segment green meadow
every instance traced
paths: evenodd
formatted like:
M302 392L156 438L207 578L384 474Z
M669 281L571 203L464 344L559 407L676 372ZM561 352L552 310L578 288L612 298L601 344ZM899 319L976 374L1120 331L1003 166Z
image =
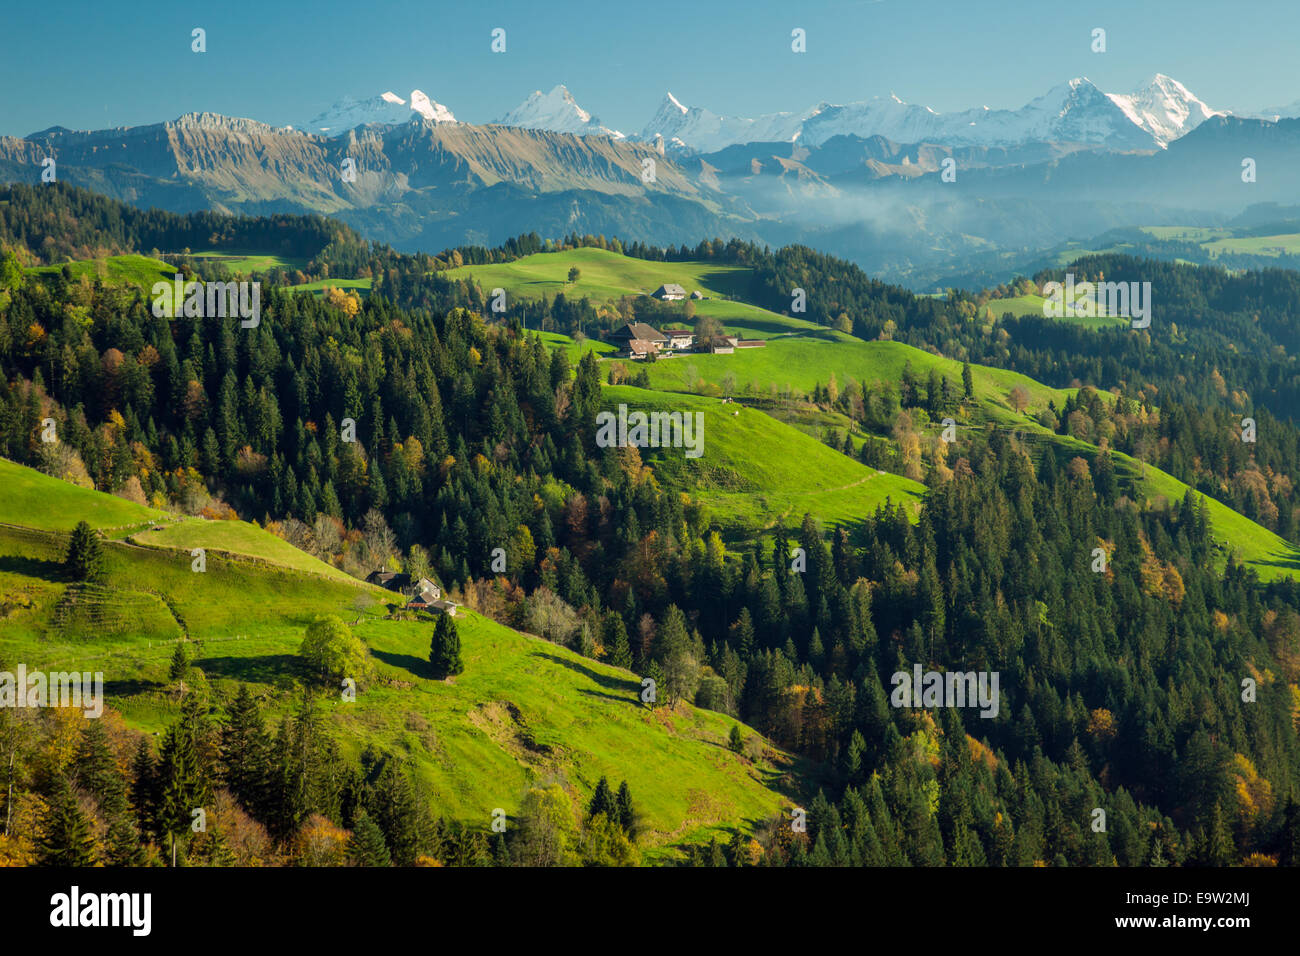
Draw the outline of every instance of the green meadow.
M1018 317L1047 317L1045 310L1046 300L1043 295L1032 294L989 300L986 307L995 320L1008 313ZM1124 317L1105 314L1105 304L1101 303L1095 311L1099 313L1091 316L1083 315L1064 315L1053 320L1076 324L1091 328L1102 328L1127 325L1130 320ZM1076 304L1081 307L1085 301L1082 297L1076 297Z
M197 676L219 699L233 694L240 682L250 684L272 715L291 712L307 679L296 655L306 627L317 615L334 614L347 621L370 648L378 678L351 703L327 692L321 705L347 756L354 758L371 745L406 760L423 783L437 814L485 827L497 807L512 815L532 785L558 782L584 803L601 776L629 783L644 829L639 843L649 860L671 856L674 844L729 838L737 822L749 828L801 800L804 765L775 750L752 761L725 747L734 719L683 704L652 709L641 704L639 678L464 610L457 616L466 671L447 681L432 678L427 663L433 620L400 620L389 617L401 598L350 578L311 572L316 559L266 548L261 529L235 522L182 521L142 536L160 547L106 540L104 578L92 586L68 582L61 567L70 517L61 517L58 530L0 525L0 664L40 669L102 671L107 703L142 731L157 732L177 718L179 697L166 675L178 640L187 640ZM44 512L27 514L26 521L86 512L89 494L118 520L119 499L9 470L5 487L20 476L47 500ZM187 547L196 541L210 547L204 573L193 572ZM237 553L243 546L260 554L256 558Z
M643 449L643 460L649 459L659 480L692 495L705 504L709 518L718 521L730 540L749 540L781 521L788 527L799 523L806 512L814 515L830 526L854 523L874 512L886 499L907 504L914 517L925 488L920 483L868 467L758 409L736 402L724 403L721 399L619 386L605 386L602 395L604 407L616 412L618 404L626 404L630 410L703 413L702 455L688 459L683 448Z
M345 290L357 290L363 294L368 294L374 281L370 278L350 279L330 278L295 285L290 287L294 292L301 291L310 292L320 295L328 288L337 288Z
M776 393L811 393L818 384L825 386L833 373L841 390L852 379L864 384L891 383L896 388L908 363L923 385L932 369L947 377L959 396L962 388L962 363L894 341L867 341L826 328L816 332L774 339L762 348L742 349L728 355L692 354L646 364L652 386L663 391L698 391L700 381L719 390L730 381L736 396L762 396ZM1008 397L1013 387L1022 386L1030 398L1025 412L1032 415L1046 408L1049 400L1060 407L1073 390L1051 388L1018 373L982 366L972 365L973 391L983 417L1010 424L1024 419L1013 410Z
M43 277L61 274L66 265L74 278L102 279L109 284L136 285L148 293L158 281L171 282L177 271L172 265L143 255L129 254L29 268L25 270L28 275Z
M0 458L0 522L26 525L59 531L70 531L78 522L85 520L97 529L113 529L143 525L165 518L164 512L138 505L125 499L80 487Z
M356 580L331 565L301 551L282 539L256 525L241 521L212 520L189 518L132 534L132 541L140 545L176 549L187 552L199 548L257 558L289 568L351 581Z
M191 258L208 260L224 265L231 273L249 275L256 272L262 272L277 268L288 270L305 269L308 259L283 256L250 251L232 250L216 250L189 253Z
M563 292L569 298L587 298L600 304L652 292L663 283L679 283L689 292L698 290L708 298L694 302L697 316L714 315L731 331L746 337L764 338L771 335L818 329L815 324L781 315L740 301L749 291L751 272L745 267L698 261L656 262L632 258L596 248L580 248L552 253L538 253L507 263L463 267L441 273L448 278L473 278L485 290L499 287L516 297L535 299ZM568 283L567 274L574 265L582 273L576 282Z

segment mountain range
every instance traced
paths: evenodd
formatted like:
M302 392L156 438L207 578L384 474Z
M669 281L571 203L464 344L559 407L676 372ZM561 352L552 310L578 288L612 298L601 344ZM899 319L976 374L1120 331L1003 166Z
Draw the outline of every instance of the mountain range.
M1300 192L1300 120L1243 118L1212 109L1176 81L1159 75L1135 94L1107 94L1084 78L1064 83L1018 110L975 110L945 114L890 98L740 119L686 106L670 94L639 136L624 136L581 108L565 86L537 92L493 125L467 124L421 91L342 101L296 129L203 112L138 127L76 132L57 126L22 138L0 137L0 180L39 182L46 158L56 158L58 178L132 203L183 212L205 209L253 214L314 212L338 216L368 237L407 250L496 243L523 232L604 234L661 245L693 244L719 235L779 245L799 241L843 256L884 277L927 290L950 274L968 274L973 258L1018 257L1116 229L1156 224L1217 225L1259 203L1291 204ZM1248 157L1256 176L1243 182L1242 163Z
M341 135L363 125L393 125L420 118L436 123L455 123L456 119L449 109L417 89L412 91L408 99L403 99L391 91L369 98L346 97L301 126L304 131L332 135Z
M750 118L720 114L702 107L689 107L667 92L657 111L636 138L680 154L707 153L750 142L794 142L817 147L836 135L879 136L901 143L938 143L954 146L1014 146L1035 142L1067 142L1117 149L1161 149L1221 111L1211 108L1175 79L1158 73L1145 86L1130 94L1107 94L1086 78L1075 78L1052 89L1017 110L977 108L947 114L904 101L893 95L843 104L823 102L797 112L773 112ZM346 98L300 127L306 131L338 134L360 126L407 122L415 114L439 122L456 122L450 110L414 90L408 104L391 92L367 99ZM537 91L493 123L556 132L626 138L581 107L565 85L557 85L548 92Z
M841 105L822 103L797 113L772 113L750 119L722 116L700 107L687 107L669 93L641 135L642 140L664 142L665 147L691 152L710 152L751 141L793 141L817 147L836 135L879 136L900 143L938 143L954 146L1014 146L1037 142L1067 142L1118 149L1159 149L1193 129L1210 116L1219 115L1177 81L1158 73L1145 87L1129 95L1107 94L1086 78L1077 78L1058 86L1017 110L994 110L984 107L952 113L939 113L927 107L906 103L894 95Z
M549 92L534 91L524 102L501 118L495 124L581 135L606 135L616 139L625 139L624 133L605 127L599 119L580 107L568 89L562 85L558 85Z

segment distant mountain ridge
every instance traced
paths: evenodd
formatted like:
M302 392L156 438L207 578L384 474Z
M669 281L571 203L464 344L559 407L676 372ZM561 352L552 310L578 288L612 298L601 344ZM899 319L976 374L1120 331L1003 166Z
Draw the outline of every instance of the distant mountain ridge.
M661 141L669 148L702 153L754 141L797 141L814 147L837 135L880 136L899 143L933 143L951 146L1005 147L1048 142L1083 144L1121 150L1161 148L1195 128L1208 117L1218 114L1174 79L1157 73L1143 88L1129 95L1107 94L1086 78L1077 78L1056 87L1017 110L991 110L986 107L945 114L926 107L907 103L893 95L843 105L819 104L804 111L766 114L750 119L718 115L704 108L685 106L670 93L640 135L644 141Z
M409 102L391 91L369 98L345 97L300 127L305 132L319 133L338 136L364 125L389 125L407 122L418 117L434 123L455 123L457 119L447 107L433 100L417 88L410 93Z
M849 258L882 277L929 290L945 270L969 275L975 256L986 262L1003 251L1023 256L1115 229L1167 223L1210 227L1259 203L1293 204L1300 193L1300 120L1270 121L1220 114L1208 116L1170 83L1148 97L1117 102L1086 82L1066 84L1013 117L991 110L961 144L852 134L862 120L851 108L821 107L805 116L784 114L738 127L714 116L713 136L748 140L710 152L596 133L600 125L562 86L533 96L507 119L523 124L565 119L573 133L513 125L474 125L427 115L386 98L383 107L404 120L315 133L210 113L191 113L161 124L79 132L56 127L22 138L0 137L0 181L40 182L46 159L56 159L58 180L132 203L177 212L320 213L337 217L363 235L407 251L499 242L531 230L554 238L573 232L612 235L659 245L694 244L705 238L732 237L775 245L802 243ZM1195 128L1161 148L1126 113L1173 116L1171 122ZM896 102L881 114L901 117L898 135L919 136L939 120ZM1256 178L1243 181L1243 157L1253 160ZM665 107L690 120L691 111L674 100ZM979 145L979 139L1006 140L1007 145ZM1027 128L1034 132L1029 142L1015 143Z
M584 135L606 135L616 139L625 139L624 133L602 125L600 120L580 107L568 89L563 84L555 86L549 93L534 91L526 100L494 123L501 125Z
M1210 118L1226 111L1212 109L1178 81L1158 72L1141 88L1129 94L1107 94L1084 76L1062 83L1018 109L975 108L944 114L925 106L907 103L895 95L839 104L824 101L800 111L782 111L744 117L721 114L700 106L688 107L670 92L636 138L669 152L702 154L752 142L795 142L817 147L837 135L880 136L898 143L934 143L949 146L1013 147L1034 143L1071 143L1118 150L1162 149ZM436 122L456 122L452 111L415 90L409 103L390 92L366 99L346 98L300 127L307 131L337 135L363 125L403 123L414 113ZM520 104L496 120L494 124L585 135L625 136L582 108L567 87L561 84L546 92L536 90Z

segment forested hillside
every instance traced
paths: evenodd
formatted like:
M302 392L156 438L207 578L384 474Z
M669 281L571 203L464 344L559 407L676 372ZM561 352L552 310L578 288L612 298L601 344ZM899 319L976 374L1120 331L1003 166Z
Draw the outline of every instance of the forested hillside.
M258 326L244 329L237 318L155 317L146 293L130 285L23 271L39 249L8 249L0 285L0 453L17 463L160 510L255 521L304 551L359 578L380 565L435 577L471 611L656 683L656 719L672 722L678 700L737 719L804 761L792 788L808 814L806 831L790 828L785 808L758 822L737 818L731 841L688 843L666 861L741 865L1291 865L1300 861L1300 607L1299 560L1268 584L1234 559L1219 560L1205 501L1193 493L1164 502L1115 477L1117 450L1161 468L1292 541L1298 540L1295 335L1300 283L1292 273L1230 275L1128 259L1078 263L1078 272L1149 279L1162 290L1151 329L1087 329L1039 319L978 320L974 295L921 299L812 250L716 242L665 252L590 236L548 246L527 236L508 248L413 258L372 250L370 295L314 295L267 282ZM915 508L891 497L860 513L827 513L811 491L798 514L764 496L799 491L796 468L729 499L659 455L597 445L596 413L632 390L610 383L615 364L546 344L537 331L587 335L650 315L687 322L687 315L629 294L610 301L511 298L504 315L490 310L491 288L445 271L586 244L650 261L688 260L744 267L728 284L730 300L809 322L785 332L810 337L829 325L828 351L885 339L945 358L925 377L909 362L863 367L853 386L813 369L816 387L742 410L778 430L794 409L826 416L858 477L909 462L927 490ZM384 801L415 799L399 781L360 797L389 767L374 754L350 784L313 784L314 802L262 817L273 843L304 839L310 813L381 853L356 808L372 807L396 862L512 862L510 837L493 843L484 818L475 837L409 836ZM144 816L143 782L124 795L91 730L82 737L104 776L70 781L31 762L19 785L54 808L53 842L87 812L103 832L129 806L145 839L171 833ZM891 675L914 668L1000 673L998 712L891 706ZM161 760L181 749L211 747L205 721L221 719L232 734L260 732L246 696L219 689L157 704L170 723ZM68 221L67 248L126 248L169 227L64 190L48 201ZM277 745L309 776L333 764L332 728L307 705L280 725ZM189 785L239 792L249 767L213 750ZM901 447L949 414L966 424L957 440L923 457ZM5 245L32 237L34 200L13 189ZM314 220L285 220L286 240L303 256L327 229ZM995 372L1036 378L1024 401L994 394ZM675 407L661 376L683 358L650 369L646 400ZM225 227L251 245L276 224L253 219ZM743 448L712 435L728 468L742 478ZM618 817L617 797L590 794L589 816ZM619 823L603 862L629 862L620 842L636 835ZM1239 418L1258 419L1259 442L1243 448ZM134 774L147 783L156 756L145 742ZM0 618L0 655L22 617ZM806 291L808 313L790 316L792 288ZM724 508L753 512L739 535ZM76 793L95 797L99 810L76 810ZM50 419L60 441L41 440Z

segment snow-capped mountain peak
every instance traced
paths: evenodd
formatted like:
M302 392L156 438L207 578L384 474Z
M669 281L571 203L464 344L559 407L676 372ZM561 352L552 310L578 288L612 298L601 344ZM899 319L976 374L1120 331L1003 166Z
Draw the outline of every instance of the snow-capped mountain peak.
M1194 129L1211 116L1223 115L1223 111L1214 110L1194 95L1182 84L1173 78L1157 73L1142 88L1131 94L1109 94L1109 98L1120 108L1131 121L1151 134L1162 147Z
M418 116L435 123L453 123L457 120L447 107L433 100L417 88L411 92L408 100L390 91L371 97L345 97L301 127L305 131L335 136L341 135L361 125L376 124L388 125L405 123Z
M436 123L456 123L455 117L447 107L432 100L420 90L416 89L412 91L410 99L410 109L423 117Z
M566 87L561 83L546 93L536 89L523 103L495 122L502 125L583 135L604 135L623 140L625 134L602 125L599 120L581 107Z
M1013 146L1033 142L1073 143L1127 150L1160 148L1216 113L1171 78L1158 76L1142 90L1129 96L1110 96L1085 77L1077 77L1055 87L1018 109L993 109L983 106L952 113L940 113L927 106L908 103L895 93L840 105L823 103L803 111L764 114L753 118L724 116L699 107L687 107L669 92L640 136L646 141L682 142L687 151L710 152L746 142L795 141L816 146L837 135L880 136L899 143L933 143L954 146Z
M738 143L755 142L791 142L798 137L804 121L815 114L821 107L813 107L800 113L786 112L766 114L753 118L723 116L699 107L688 107L669 92L665 97L655 115L643 130L640 139L650 142L660 135L668 143L681 142L696 152L712 152Z
M688 108L675 98L669 90L666 94L665 103L679 111L680 113L685 114L688 112Z

